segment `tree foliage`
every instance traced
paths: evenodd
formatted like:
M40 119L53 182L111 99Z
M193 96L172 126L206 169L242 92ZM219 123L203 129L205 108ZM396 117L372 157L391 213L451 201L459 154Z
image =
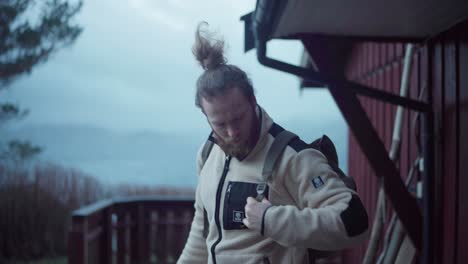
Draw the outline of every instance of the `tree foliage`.
M75 3L71 3L67 0L44 0L40 1L30 0L0 0L0 89L4 88L16 78L24 74L30 73L33 67L38 64L46 61L54 51L73 43L82 31L82 29L79 25L72 23L72 19L80 10L83 2L79 0Z
M0 157L7 158L9 158L18 163L19 162L24 162L30 160L36 156L41 153L42 149L40 147L33 145L28 141L23 141L13 140L8 143L8 147L6 151L2 154L1 153Z
M2 103L4 104L0 104L0 124L2 124L9 120L14 119L19 119L25 117L29 112L29 110L23 110L17 105L10 103Z
M82 31L81 27L71 21L80 10L82 6L82 0L75 0L72 4L71 0L0 0L0 91L6 87L19 77L32 71L33 67L46 61L56 51L73 43ZM8 144L6 151L0 151L0 158L12 157L18 160L28 159L40 153L41 149L26 142L13 141ZM28 110L24 110L14 104L6 102L0 102L0 126L9 120L23 118L28 114Z

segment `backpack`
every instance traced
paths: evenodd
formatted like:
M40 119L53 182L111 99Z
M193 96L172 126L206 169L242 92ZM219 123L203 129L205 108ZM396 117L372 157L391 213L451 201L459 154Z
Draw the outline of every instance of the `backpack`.
M298 136L287 130L282 130L275 138L267 153L262 171L264 182L257 185L257 195L256 199L260 202L263 198L267 183L271 179L277 161L288 144L294 139L298 138ZM327 159L330 166L350 190L351 189L355 191L357 190L355 182L353 178L346 175L338 166L338 158L335 146L329 137L325 135L308 144L308 147L320 151ZM314 264L316 259L334 256L339 252L333 251L324 251L312 249L308 249L309 262ZM214 141L207 140L202 150L201 156L202 158L202 162L201 166L203 167L209 155L214 144ZM207 212L204 208L204 223L203 234L204 238L207 238L209 226Z

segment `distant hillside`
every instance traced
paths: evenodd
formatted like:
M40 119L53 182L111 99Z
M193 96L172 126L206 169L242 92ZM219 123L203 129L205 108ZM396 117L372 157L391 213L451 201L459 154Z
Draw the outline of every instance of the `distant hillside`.
M170 135L153 132L141 132L125 134L90 126L36 125L7 130L5 140L14 138L25 140L29 140L45 149L40 159L53 161L68 166L78 168L95 176L105 183L129 183L159 185L194 186L196 182L196 176L195 155L204 136L188 135Z
M10 139L28 140L45 148L40 159L56 162L65 166L74 167L95 176L104 183L116 184L126 183L188 187L197 185L195 156L199 147L206 138L208 132L200 132L186 131L176 134L168 134L151 131L146 131L130 133L120 133L96 127L80 125L32 125L12 128L3 131L5 142ZM297 134L305 141L309 142L319 137L323 134L327 134L336 144L341 167L347 170L347 129L344 123L334 121L306 122L299 120L288 120L290 121L279 124Z

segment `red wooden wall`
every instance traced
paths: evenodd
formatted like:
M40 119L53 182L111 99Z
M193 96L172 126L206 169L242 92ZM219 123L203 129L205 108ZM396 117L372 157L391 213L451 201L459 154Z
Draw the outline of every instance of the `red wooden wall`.
M412 60L409 94L410 98L417 99L421 93L424 100L428 100L428 91L432 93L432 105L434 113L435 157L432 188L435 199L433 206L435 212L433 233L435 250L434 255L435 263L467 263L468 251L465 247L468 243L468 228L465 223L468 218L468 148L468 23L463 23L425 42L417 45ZM346 75L350 79L366 85L397 94L399 94L406 43L391 43L363 42L354 45L351 56L346 67ZM359 192L368 211L372 224L378 192L378 183L373 171L351 132L349 142L348 171L356 180ZM414 122L416 115L414 111L404 110L400 161L397 163L401 176L405 179L411 165L418 155L418 133L422 128L419 121ZM396 107L367 97L360 97L361 102L385 146L389 151L391 143ZM344 255L346 263L360 263L364 255L366 244L356 249L348 251ZM421 177L418 171L417 180Z

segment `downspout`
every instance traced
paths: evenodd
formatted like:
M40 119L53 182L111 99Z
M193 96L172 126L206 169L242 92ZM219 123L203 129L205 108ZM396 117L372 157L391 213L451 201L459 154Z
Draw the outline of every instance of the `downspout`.
M403 235L405 234L404 229L399 220L397 222L393 233L394 233L387 248L383 249L388 251L383 254L384 263L393 263L397 255L403 240ZM406 97L408 92L408 86L410 74L413 51L413 45L408 43L407 47L404 62L403 74L401 84L400 95ZM402 127L403 111L404 109L398 106L396 116L400 120L395 120L395 130L399 129L398 134L394 130L393 140L398 142L398 149L393 149L393 144L390 153L390 158L395 157L396 153L394 152L400 152L401 132Z
M433 176L434 167L434 125L433 121L434 115L432 108L430 108L429 111L425 112L422 117L422 126L424 130L422 137L423 165L422 163L423 173L422 201L423 205L423 238L421 263L434 263L435 250L433 247L433 236L432 203L434 199L433 193L436 191L435 188ZM433 102L431 77L430 73L432 70L432 59L429 57L428 64L428 73L426 74L427 90L427 101L431 106ZM429 53L431 50L429 47Z
M319 86L326 86L336 82L335 79L321 72L317 72L311 69L290 64L267 57L266 52L266 37L264 32L269 32L266 29L266 25L254 21L253 24L257 23L257 27L260 27L255 31L256 42L255 46L257 51L257 60L263 65L280 71L285 72L314 81ZM363 85L353 82L345 80L339 80L348 87L345 88L352 90L355 93L379 100L383 100L389 103L406 107L415 111L424 112L429 111L430 106L426 103L393 94L375 89L371 89Z
M425 264L434 262L432 247L433 239L431 230L432 226L431 208L432 194L430 190L433 167L433 127L432 118L433 114L432 110L422 113L422 119L421 123L423 128L423 136L421 139L422 151L422 156L414 161L418 164L413 164L407 179L406 185L409 186L415 167L418 166L423 175L422 184L422 193L417 192L418 199L422 199L423 225L421 257L420 262ZM406 231L399 220L400 219L396 219L396 225L393 231L393 235L389 245L388 244L387 252L383 252L381 258L377 263L394 263L397 259ZM409 78L409 70L405 70L409 65L412 54L410 54L408 58L409 49L410 43L407 47L407 53L405 58L405 62L402 83L402 88L401 92L403 92L404 85L408 85L403 83L405 77ZM428 102L432 104L432 98L431 89L428 89ZM426 87L424 87L420 96L422 96ZM397 107L399 111L401 107ZM395 133L393 138L395 141Z
M371 235L363 262L365 264L374 263L379 243L385 220L385 213L386 209L385 202L385 192L383 188L383 179L381 179L377 204L377 208L374 219ZM400 150L401 144L401 137L403 114L404 108L398 105L395 117L391 148L389 152L389 157L395 164L399 159ZM407 96L408 88L408 82L410 74L410 66L413 49L413 44L407 44L402 77L400 89L400 96L405 97ZM385 245L383 250L386 250Z

